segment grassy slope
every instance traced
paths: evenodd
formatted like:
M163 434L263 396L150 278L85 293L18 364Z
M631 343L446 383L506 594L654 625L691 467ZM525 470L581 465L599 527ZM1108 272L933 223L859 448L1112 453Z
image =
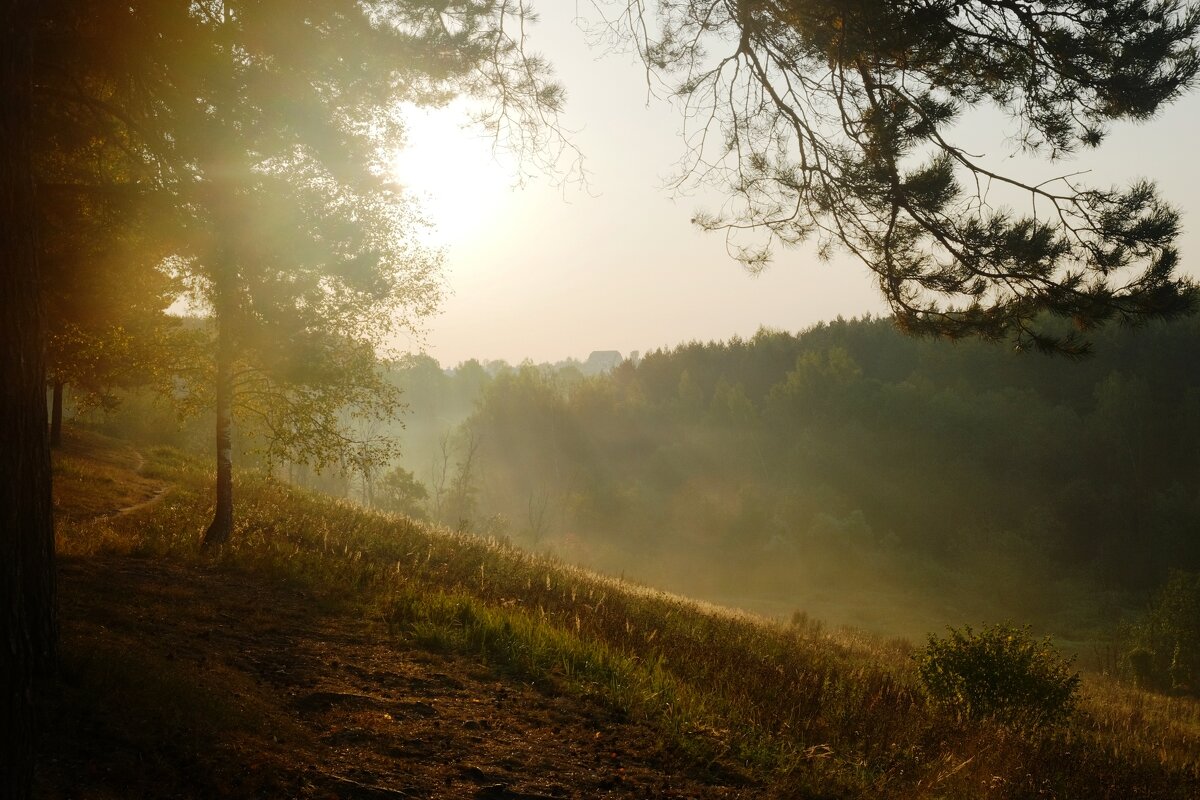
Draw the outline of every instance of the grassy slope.
M985 724L961 722L927 708L916 685L907 643L885 642L804 622L783 627L618 582L475 538L426 528L405 519L373 514L248 474L239 479L239 522L233 545L216 557L216 569L250 572L265 581L302 589L347 612L380 621L379 632L405 647L463 654L508 674L568 693L593 698L657 729L665 749L686 753L693 764L716 763L740 772L771 794L788 797L1003 798L1192 798L1200 796L1200 703L1148 695L1097 678L1086 681L1085 701L1069 729L1048 734L1019 734ZM205 472L168 450L148 451L141 479L175 484L162 501L133 514L60 524L60 550L69 556L125 554L186 563L198 561L196 542L210 509ZM119 693L123 681L119 662L106 679Z

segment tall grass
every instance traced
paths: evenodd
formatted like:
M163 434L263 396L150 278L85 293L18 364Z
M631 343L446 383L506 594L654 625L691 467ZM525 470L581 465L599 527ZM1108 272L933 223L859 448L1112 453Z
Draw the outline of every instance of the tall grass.
M427 527L405 518L376 514L249 474L238 476L238 520L232 543L214 557L219 564L269 580L299 585L346 611L371 615L399 645L471 654L500 669L570 692L592 695L659 730L663 747L702 763L742 772L776 796L915 798L1200 798L1200 703L1138 692L1102 679L1088 679L1080 710L1066 728L1035 733L1014 731L992 722L966 722L930 707L920 691L907 642L882 640L850 631L830 631L800 615L786 625L704 605L530 555L499 542ZM123 552L188 560L199 559L198 540L211 508L202 473L168 450L151 452L146 473L178 484L162 502L140 514L63 526L61 548L66 553Z

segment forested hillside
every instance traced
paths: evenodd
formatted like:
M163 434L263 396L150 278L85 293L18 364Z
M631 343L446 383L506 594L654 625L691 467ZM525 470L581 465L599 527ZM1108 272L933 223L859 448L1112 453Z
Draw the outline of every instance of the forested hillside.
M763 330L754 337L659 350L596 379L529 366L499 374L459 436L459 463L470 447L469 508L453 524L493 532L597 566L765 610L795 608L878 629L911 633L942 623L1007 618L1036 621L1066 637L1091 638L1114 623L1122 606L1137 608L1172 568L1200 568L1200 320L1099 332L1092 357L1076 361L1021 352L993 344L912 339L898 334L887 319L869 319L822 324L798 335ZM847 608L851 588L866 600Z

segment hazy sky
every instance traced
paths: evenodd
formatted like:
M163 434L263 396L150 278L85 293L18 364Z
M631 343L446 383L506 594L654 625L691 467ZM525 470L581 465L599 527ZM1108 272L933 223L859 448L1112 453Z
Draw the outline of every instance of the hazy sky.
M815 258L815 245L777 253L774 265L763 276L751 277L727 255L723 235L702 233L689 223L694 211L714 208L720 196L673 198L663 185L684 152L681 115L662 100L647 100L645 74L630 56L604 56L587 48L585 35L572 23L574 3L545 0L537 7L542 20L530 30L530 45L550 59L569 96L563 121L585 157L589 188L559 187L545 177L515 188L518 168L475 131L461 129L462 109L412 115L409 148L397 159L398 178L425 198L426 215L439 227L433 239L445 248L449 293L441 314L429 320L424 350L448 367L468 358L547 361L586 356L592 350L645 351L694 339L707 340L752 335L761 325L795 331L822 320L885 311L868 269L846 256L822 264ZM1089 168L1085 180L1098 187L1144 177L1157 181L1166 198L1184 211L1183 263L1186 273L1200 277L1200 158L1194 150L1200 115L1200 92L1194 92L1147 124L1114 126L1104 147L1063 163L1032 166L1007 157L999 115L983 115L967 120L958 137L973 152L994 156L997 167L1048 177Z

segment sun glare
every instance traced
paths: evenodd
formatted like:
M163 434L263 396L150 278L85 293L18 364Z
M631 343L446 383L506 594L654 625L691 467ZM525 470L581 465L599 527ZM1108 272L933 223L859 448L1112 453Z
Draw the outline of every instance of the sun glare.
M448 247L461 246L485 235L501 222L502 211L515 183L517 171L505 163L504 155L494 150L492 140L480 130L464 124L466 116L460 109L428 110L412 108L406 115L408 138L406 146L396 152L391 165L395 179L419 201L424 217L434 226L428 237L431 244Z

